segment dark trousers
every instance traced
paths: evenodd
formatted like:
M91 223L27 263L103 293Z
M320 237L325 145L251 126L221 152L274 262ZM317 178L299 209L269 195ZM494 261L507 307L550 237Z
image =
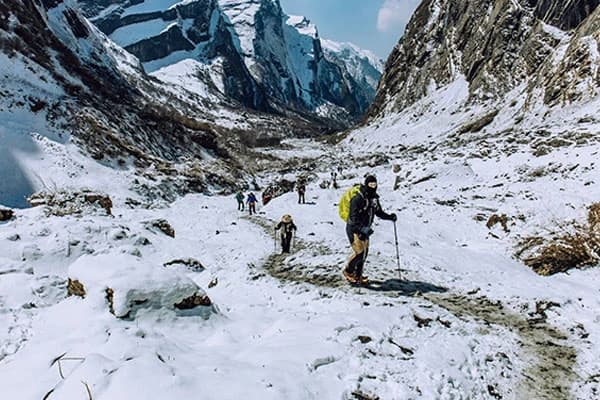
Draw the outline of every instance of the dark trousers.
M299 205L300 203L305 204L305 196L304 192L298 192L298 201Z
M249 207L248 207L250 215L254 214L252 213L256 214L256 203L252 202L251 202L249 203L248 204Z
M348 261L345 269L347 273L354 276L358 278L362 277L364 265L368 254L369 243L368 239L366 240L360 240L357 233L352 233L347 227L346 232L352 248L352 253Z
M241 202L238 201L238 210L240 211L244 211L244 205L243 201Z
M292 236L291 232L290 234L282 234L281 236L282 252L285 253L290 253L290 249L292 237Z

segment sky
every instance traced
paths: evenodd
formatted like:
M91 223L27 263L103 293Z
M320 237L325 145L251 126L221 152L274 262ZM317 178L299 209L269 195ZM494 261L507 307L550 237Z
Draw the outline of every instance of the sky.
M280 0L284 11L289 15L303 15L316 25L320 36L324 38L340 42L351 42L362 48L370 50L380 57L385 60L402 35L406 24L421 0Z

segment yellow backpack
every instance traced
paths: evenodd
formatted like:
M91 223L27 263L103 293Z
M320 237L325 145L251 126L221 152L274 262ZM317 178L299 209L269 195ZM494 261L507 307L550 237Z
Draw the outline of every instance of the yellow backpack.
M343 194L339 202L338 207L338 211L339 215L342 220L347 221L349 217L350 213L350 205L352 198L356 195L360 193L360 184L355 184Z

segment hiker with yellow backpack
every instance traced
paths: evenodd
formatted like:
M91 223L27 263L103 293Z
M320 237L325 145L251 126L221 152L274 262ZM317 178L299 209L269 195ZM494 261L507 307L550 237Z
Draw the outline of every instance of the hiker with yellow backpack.
M341 218L346 221L346 232L352 248L352 253L342 273L351 284L357 284L361 285L368 284L368 278L363 275L363 269L368 253L370 235L374 233L371 227L375 216L385 220L396 221L397 217L395 213L388 214L382 210L377 192L377 180L375 176L369 175L365 178L364 184L354 186L345 193L339 203L339 213Z

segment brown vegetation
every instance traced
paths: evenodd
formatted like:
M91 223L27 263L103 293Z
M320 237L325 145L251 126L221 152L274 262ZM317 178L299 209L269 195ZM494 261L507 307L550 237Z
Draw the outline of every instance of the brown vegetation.
M53 192L38 192L29 197L28 200L32 207L42 206L46 206L46 211L48 215L62 216L71 215L82 215L86 210L86 213L92 212L96 209L103 209L107 215L112 215L111 211L113 204L109 196L103 194L92 192L88 190L83 190L80 192L73 192L65 190Z
M85 297L86 293L85 289L83 285L80 281L76 280L73 280L69 278L67 288L67 292L69 296L74 296Z
M582 268L595 265L600 262L600 203L596 203L589 207L587 224L573 224L568 231L561 227L556 227L563 232L553 232L551 239L539 237L527 237L519 243L516 256L537 273L546 276L576 268Z
M179 303L175 304L174 307L181 310L191 309L200 306L208 306L212 305L212 302L208 296L204 295L200 295L196 293L196 294L184 299Z

